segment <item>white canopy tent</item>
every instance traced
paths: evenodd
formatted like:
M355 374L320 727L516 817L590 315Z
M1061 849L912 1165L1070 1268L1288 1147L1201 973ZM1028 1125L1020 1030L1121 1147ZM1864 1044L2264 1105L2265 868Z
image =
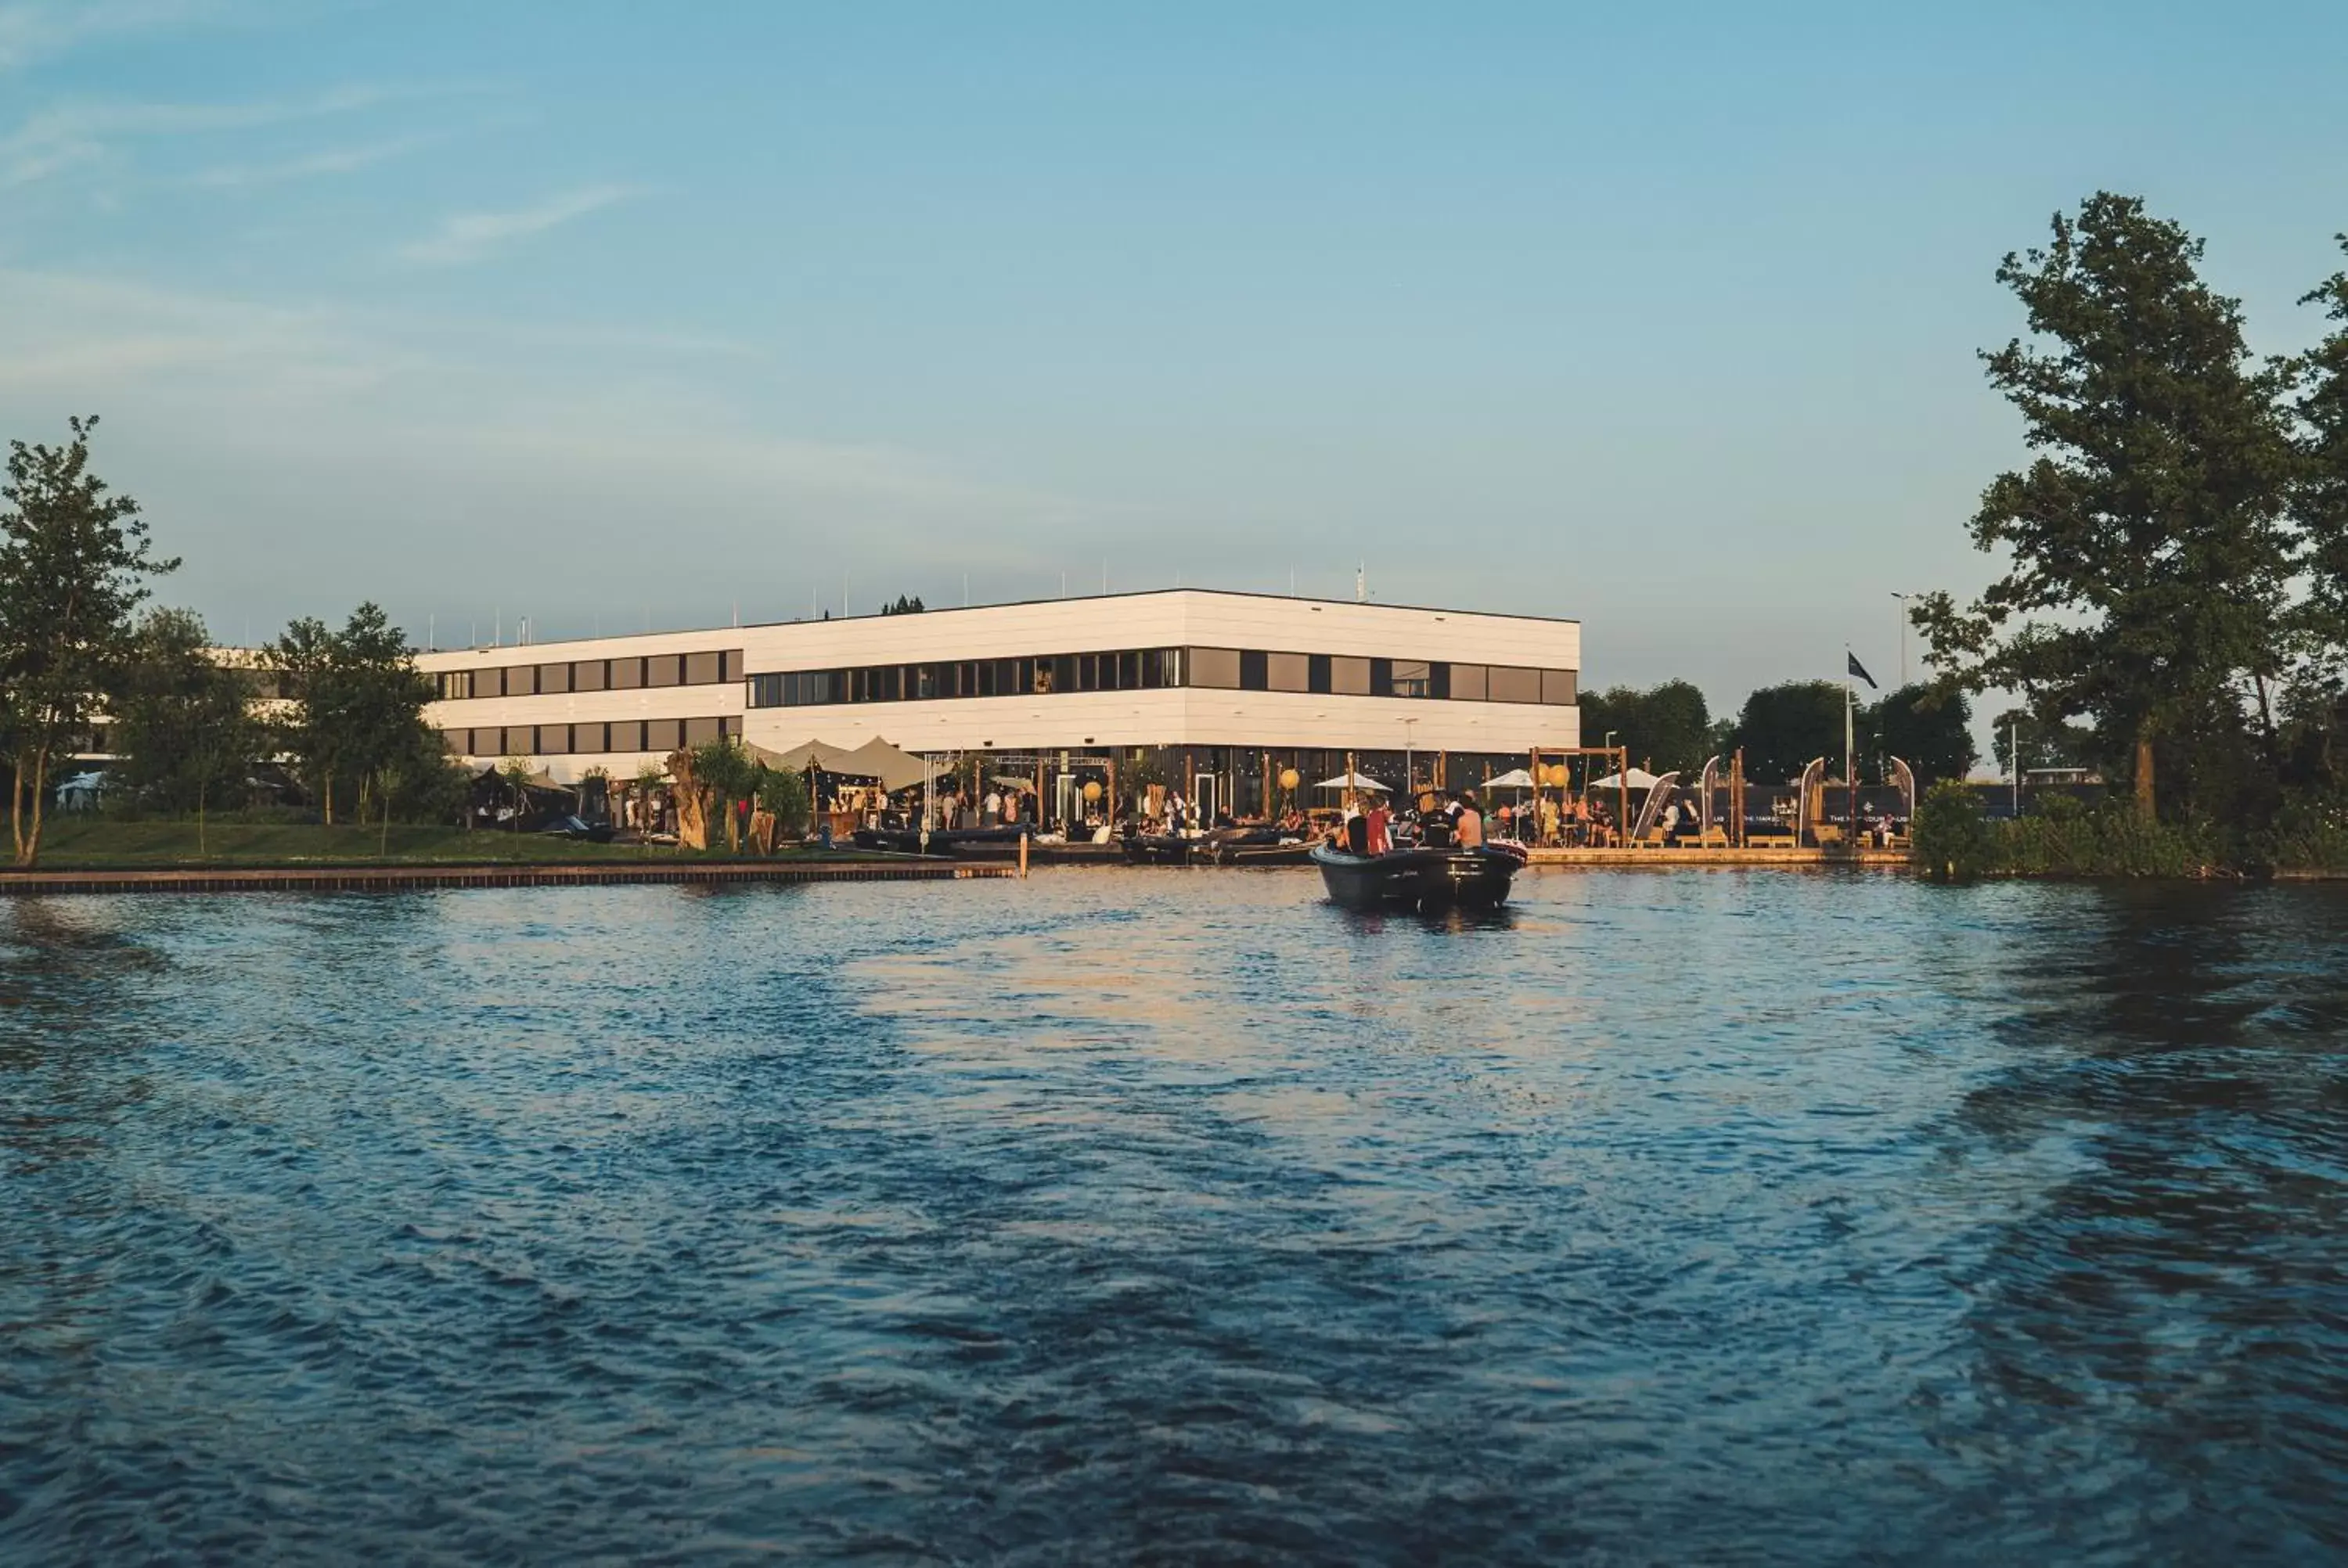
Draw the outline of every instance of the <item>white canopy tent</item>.
M1662 782L1657 776L1633 766L1624 774L1610 775L1592 781L1588 787L1593 789L1615 789L1625 788L1636 790L1650 790Z
M1391 793L1388 786L1380 782L1356 773L1349 772L1320 783L1314 787L1324 790L1351 788L1383 793Z
M1486 780L1485 787L1503 789L1528 789L1535 787L1535 782L1529 770L1519 768Z

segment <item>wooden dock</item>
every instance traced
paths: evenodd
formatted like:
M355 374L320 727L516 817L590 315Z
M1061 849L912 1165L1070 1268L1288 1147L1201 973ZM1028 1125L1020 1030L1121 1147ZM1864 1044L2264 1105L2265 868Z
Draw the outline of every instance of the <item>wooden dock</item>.
M130 870L45 870L0 873L0 896L28 897L85 894L375 891L644 884L720 886L757 883L822 883L879 881L946 881L1017 876L1016 865L908 859L900 860L776 861L654 864L553 864L183 867Z
M1910 857L1905 849L1862 849L1855 852L1836 848L1645 846L1606 848L1537 848L1529 852L1531 866L1594 868L1635 867L1649 869L1768 866L1784 868L1854 867L1891 870L1907 868Z

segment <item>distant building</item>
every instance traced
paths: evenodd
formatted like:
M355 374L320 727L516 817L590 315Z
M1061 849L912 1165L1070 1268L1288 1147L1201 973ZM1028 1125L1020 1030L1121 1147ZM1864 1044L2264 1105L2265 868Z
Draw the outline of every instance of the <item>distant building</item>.
M1191 589L422 653L417 661L438 684L427 714L453 755L478 765L517 755L566 782L596 765L621 779L681 748L731 735L779 753L809 740L851 748L878 736L917 754L990 753L999 769L1045 776L1047 802L1106 764L1151 765L1209 809L1260 810L1282 771L1293 766L1310 784L1341 771L1350 752L1364 773L1398 785L1406 754L1416 778L1462 785L1524 764L1529 749L1579 744L1580 625L1576 620Z

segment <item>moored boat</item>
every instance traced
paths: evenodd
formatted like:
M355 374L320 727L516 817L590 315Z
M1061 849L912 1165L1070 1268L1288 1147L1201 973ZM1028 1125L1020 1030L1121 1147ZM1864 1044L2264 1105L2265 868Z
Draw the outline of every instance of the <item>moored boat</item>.
M1416 847L1397 849L1375 856L1355 855L1325 843L1313 846L1310 858L1320 868L1330 900L1349 908L1366 909L1385 907L1496 908L1506 903L1514 875L1527 863L1525 852L1511 845L1489 845L1472 847Z

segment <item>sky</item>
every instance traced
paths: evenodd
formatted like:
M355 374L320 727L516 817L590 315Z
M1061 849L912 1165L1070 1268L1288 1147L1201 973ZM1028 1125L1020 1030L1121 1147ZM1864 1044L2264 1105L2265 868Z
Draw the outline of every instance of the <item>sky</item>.
M2097 188L2131 191L2208 239L2207 276L2245 302L2258 348L2283 352L2321 331L2296 298L2341 264L2333 236L2348 226L2348 6L2333 4L1542 5L932 5L350 4L329 0L0 0L0 436L58 440L71 414L100 414L98 466L143 503L160 548L186 563L160 590L234 642L376 600L421 642L534 638L858 612L905 592L939 606L1186 584L1351 598L1360 563L1376 600L1580 618L1590 686L1690 678L1729 712L1757 684L1840 674L1845 643L1889 686L1900 669L1898 592L1975 589L1994 572L1964 528L1983 485L2027 455L1976 355L2021 330L1994 268Z

